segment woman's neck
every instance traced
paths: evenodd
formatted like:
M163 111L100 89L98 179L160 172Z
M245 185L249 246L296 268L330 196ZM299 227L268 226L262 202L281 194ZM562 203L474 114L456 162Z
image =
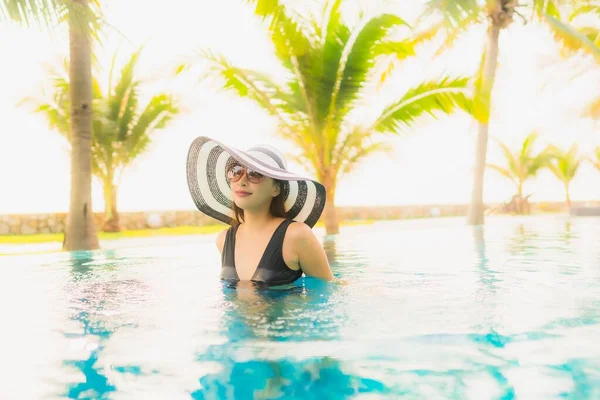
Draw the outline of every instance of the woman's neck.
M269 209L258 211L244 210L244 220L243 224L247 227L244 228L249 231L260 231L272 221L277 218L271 214Z

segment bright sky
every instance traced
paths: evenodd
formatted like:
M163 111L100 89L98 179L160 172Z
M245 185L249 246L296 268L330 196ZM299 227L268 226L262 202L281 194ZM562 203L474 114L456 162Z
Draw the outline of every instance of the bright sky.
M250 102L191 81L180 81L169 86L162 81L170 67L183 58L193 56L195 50L205 47L220 52L239 65L276 73L276 64L263 28L242 0L198 1L171 0L166 10L163 3L138 0L122 1L106 1L107 18L127 39L111 34L99 54L100 64L107 65L114 50L119 46L122 59L139 45L146 44L138 74L154 79L153 88L171 88L181 94L187 111L163 131L157 132L152 148L125 172L119 194L119 206L122 211L177 209L194 209L185 180L185 160L189 144L198 135L212 136L243 149L259 142L272 144L286 151L293 151L289 144L274 135L274 121ZM49 34L5 24L0 28L2 63L0 78L0 214L61 211L68 210L70 165L65 141L58 133L50 131L43 116L16 105L21 97L39 95L46 79L43 64L56 63L67 54L68 46L64 30ZM578 108L594 94L599 73L584 79L569 80L578 61L559 63L558 51L545 31L533 25L523 26L519 23L502 33L500 63L494 101L494 114L490 133L515 146L535 127L543 134L543 144L552 143L566 147L576 140L586 152L599 143L600 134L591 121L577 117ZM373 156L339 183L337 205L378 205L468 202L470 198L476 126L467 115L459 114L416 126L408 135L390 138L395 150L393 156ZM429 62L426 54L401 66L383 91L381 99L391 99L421 79L441 73L472 73L479 60L485 32L479 28L457 44L456 50L434 63ZM600 174L586 164L572 185L572 198L578 200L600 199ZM563 200L562 187L547 171L528 187L538 200ZM501 201L509 198L513 192L511 184L489 170L486 176L485 201ZM387 5L409 21L420 12L417 2ZM93 209L99 211L103 209L101 186L94 184ZM489 162L502 162L497 145L491 140L488 155ZM348 0L350 16L358 9ZM544 82L553 82L551 89L541 90ZM302 173L307 173L291 162L291 168Z

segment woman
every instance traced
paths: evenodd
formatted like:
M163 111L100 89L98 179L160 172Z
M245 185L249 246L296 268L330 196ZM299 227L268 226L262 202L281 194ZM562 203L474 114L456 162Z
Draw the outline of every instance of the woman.
M222 265L221 276L223 280L236 282L247 281L271 286L292 283L303 274L329 281L334 279L324 250L311 229L319 218L324 208L326 192L324 186L309 178L305 178L288 171L285 157L276 149L269 146L257 146L245 151L230 147L207 137L198 137L192 144L188 153L187 168L188 185L193 199L199 210L207 215L232 226L217 235L216 245L221 254Z

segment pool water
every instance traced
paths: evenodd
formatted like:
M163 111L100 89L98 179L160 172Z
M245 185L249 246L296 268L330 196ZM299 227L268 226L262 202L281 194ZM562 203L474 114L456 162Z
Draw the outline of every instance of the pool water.
M306 278L280 290L258 290L244 285L233 289L219 282L219 256L212 235L105 242L101 251L1 257L0 262L0 399L367 399L599 399L600 391L600 218L536 217L489 217L484 228L467 227L463 218L380 222L371 225L344 227L340 235L324 238L321 230L314 231L323 242L335 275L349 283L343 286Z

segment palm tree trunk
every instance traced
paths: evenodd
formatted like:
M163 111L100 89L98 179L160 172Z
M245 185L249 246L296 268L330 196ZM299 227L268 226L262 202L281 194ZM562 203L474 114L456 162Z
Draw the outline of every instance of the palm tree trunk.
M518 214L522 214L524 210L523 197L523 183L521 182L519 182L518 186L518 190L517 197L518 195L517 201L518 199L517 208L517 212Z
M564 184L565 188L566 200L567 211L569 211L571 207L570 189L569 186L570 186L569 182L565 182Z
M322 182L326 189L326 198L325 207L323 211L323 217L326 231L326 235L335 234L339 233L339 223L335 206L335 201L336 179L335 174L327 173L322 175Z
M323 213L326 235L335 234L339 233L339 223L335 207L334 196L334 192L327 190L327 197Z
M117 207L117 191L118 187L114 184L113 184L111 179L106 179L103 183L105 206L105 213L103 225L102 230L105 232L117 232L121 231L120 221L118 212Z
M79 28L74 20L75 16L70 16L69 24L70 44L70 68L69 72L71 105L71 182L69 211L67 217L63 250L87 250L99 248L98 239L93 217L92 198L92 176L91 172L92 166L91 152L92 136L92 109L91 38L89 33ZM87 8L89 0L73 0Z
M487 151L489 118L479 122L476 149L476 155L471 202L468 212L467 223L470 225L482 225L484 222L484 205L483 200L484 178ZM487 103L488 111L487 116L491 108L491 95L493 87L497 65L499 35L501 27L495 23L491 23L488 32L488 38L483 68L482 80L481 84L485 94L489 96L489 100Z

